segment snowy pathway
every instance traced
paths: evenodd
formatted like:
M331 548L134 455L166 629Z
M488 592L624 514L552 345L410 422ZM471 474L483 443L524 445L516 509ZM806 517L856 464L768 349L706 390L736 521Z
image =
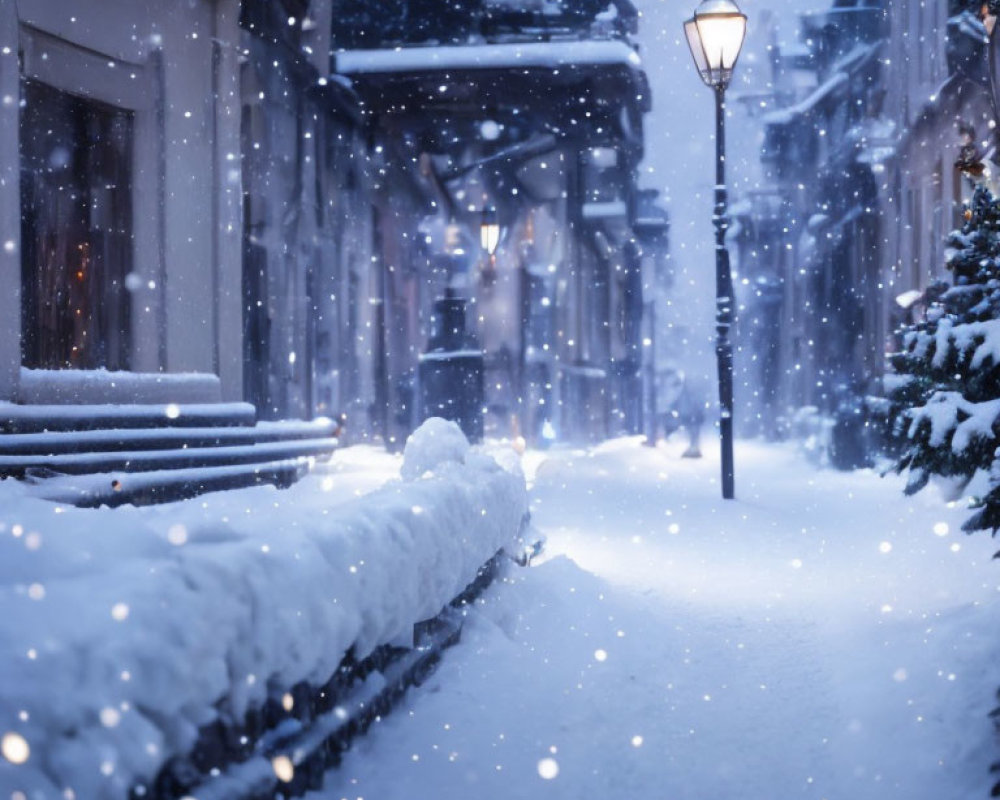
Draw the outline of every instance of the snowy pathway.
M791 450L739 442L737 449L737 502L718 500L717 460L680 460L680 444L652 450L623 439L592 451L529 455L535 523L549 537L545 558L493 591L434 677L349 754L317 799L345 798L375 800L563 798L694 799L960 800L988 797L990 761L999 754L987 717L1000 676L996 627L1000 565L989 560L997 544L984 535L966 537L958 529L965 512L945 506L935 491L905 499L898 478L814 470Z

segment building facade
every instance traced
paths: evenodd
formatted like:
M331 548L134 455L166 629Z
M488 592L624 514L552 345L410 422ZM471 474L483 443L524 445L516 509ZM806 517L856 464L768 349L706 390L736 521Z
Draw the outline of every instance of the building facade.
M877 388L872 379L881 374L885 331L882 269L884 206L892 195L886 177L895 139L896 124L887 114L886 46L890 19L882 3L839 0L828 10L801 16L798 42L782 49L775 40L770 50L771 93L750 97L763 130L760 185L736 204L735 240L743 285L739 329L745 390L742 402L747 431L777 437L786 432L797 409L810 408L829 415L853 399Z
M973 126L979 152L995 151L992 119L996 117L990 75L995 69L994 45L979 18L980 6L972 3L868 2L837 0L829 10L802 16L798 43L770 48L772 92L747 95L748 107L767 109L756 116L763 128L760 185L736 204L734 235L744 287L740 331L746 390L742 399L749 432L779 435L796 409L811 408L830 416L865 393L878 393L886 356L897 344L892 332L919 312L919 296L934 281L948 278L944 244L949 231L961 225L962 203L972 190L954 167L961 142L956 122Z
M329 77L331 7L323 2L80 2L0 3L2 110L2 255L8 290L0 301L0 400L26 403L208 402L250 400L263 418L306 417L368 408L368 305L371 243L367 165L356 96Z
M631 3L469 0L444 10L435 3L395 0L391 8L359 0L81 0L0 3L0 258L9 289L0 299L0 403L251 402L266 419L346 415L350 432L399 444L422 418L418 367L435 323L435 301L448 292L465 299L468 325L484 356L486 430L495 434L592 439L641 428L648 394L643 364L643 248L637 233L636 168L643 151L642 119L651 98L632 37L639 15ZM478 246L479 220L494 207L503 233L495 255Z
M975 149L984 154L997 152L991 122L996 116L990 74L995 72L995 41L991 43L979 17L979 4L958 2L931 4L926 8L915 2L901 2L895 6L892 30L887 44L888 80L897 90L887 97L887 115L898 122L899 135L894 145L894 156L886 166L887 200L883 219L885 248L882 263L885 287L884 310L888 331L912 316L910 302L936 280L951 280L946 267L945 246L948 232L962 225L963 202L971 196L971 187L955 167L961 143L958 121L975 129Z
M2 87L2 224L4 284L0 354L0 399L28 402L63 397L60 388L79 400L117 398L114 379L97 370L186 374L209 377L188 382L192 400L241 397L240 297L225 288L240 285L240 184L229 182L227 155L239 138L238 3L192 4L183 16L166 6L149 2L13 3L0 4L0 83ZM87 380L71 380L76 371L87 372Z
M244 2L241 9L240 141L242 194L243 330L244 397L268 417L347 416L355 433L370 434L369 411L373 398L374 311L368 301L377 286L372 263L372 175L359 98L346 84L329 75L332 6L326 2Z

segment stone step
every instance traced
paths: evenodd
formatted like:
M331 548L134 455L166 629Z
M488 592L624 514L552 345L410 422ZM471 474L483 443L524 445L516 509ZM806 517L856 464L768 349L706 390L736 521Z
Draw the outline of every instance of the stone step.
M256 423L256 409L250 403L152 404L115 405L111 404L84 405L36 404L26 405L0 402L0 433L26 433L115 429L162 428L250 427Z
M117 471L132 473L261 463L300 458L328 459L337 447L337 440L331 437L323 439L305 439L233 446L194 447L163 450L131 450L104 452L82 452L47 455L0 455L0 476L21 478L54 474L73 475L85 475Z
M135 473L117 472L96 474L51 476L39 481L31 490L35 496L55 502L84 508L113 507L129 504L140 506L171 502L195 497L209 492L235 489L270 484L285 489L306 474L312 460L304 457L270 462L187 469L162 470Z
M67 454L162 450L250 445L271 442L334 437L338 426L332 420L322 419L311 421L260 422L256 426L190 427L166 428L161 427L52 431L0 434L0 456L50 456Z

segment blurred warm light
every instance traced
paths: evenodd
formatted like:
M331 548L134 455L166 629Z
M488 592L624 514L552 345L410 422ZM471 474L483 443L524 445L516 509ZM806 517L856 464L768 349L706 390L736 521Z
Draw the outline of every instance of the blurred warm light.
M279 755L272 759L272 767L277 778L284 783L290 783L294 777L294 766L290 758L284 755Z
M23 764L29 759L30 753L30 748L25 738L16 732L6 732L0 740L0 752L6 760L13 764L18 765Z

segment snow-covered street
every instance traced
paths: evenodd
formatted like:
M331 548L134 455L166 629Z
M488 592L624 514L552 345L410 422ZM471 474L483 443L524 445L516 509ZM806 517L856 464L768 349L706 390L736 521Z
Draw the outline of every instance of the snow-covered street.
M792 798L946 800L989 796L989 765L998 755L988 713L1000 680L995 632L1000 566L990 561L997 544L985 535L967 536L959 530L966 509L946 506L935 488L907 499L896 476L819 471L792 448L737 443L737 501L719 500L716 454L699 461L680 459L681 443L669 442L654 451L626 438L586 451L562 450L526 456L535 526L548 538L544 556L492 589L435 675L353 748L314 800L420 798L742 798L760 800Z
M0 594L0 800L981 800L1000 796L1000 173L1000 0L186 0L0 0Z

